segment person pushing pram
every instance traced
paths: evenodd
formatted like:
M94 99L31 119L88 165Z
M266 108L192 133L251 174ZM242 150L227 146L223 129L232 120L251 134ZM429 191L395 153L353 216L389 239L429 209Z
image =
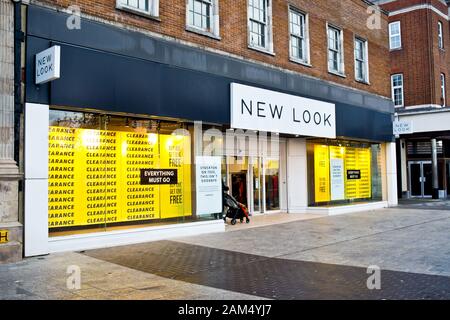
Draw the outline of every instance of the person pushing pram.
M231 219L231 225L235 225L238 218L242 224L245 217L246 223L250 223L249 215L247 207L243 204L238 202L235 198L228 193L229 187L225 185L222 180L223 207L225 208L225 214L223 218L226 223L227 218Z

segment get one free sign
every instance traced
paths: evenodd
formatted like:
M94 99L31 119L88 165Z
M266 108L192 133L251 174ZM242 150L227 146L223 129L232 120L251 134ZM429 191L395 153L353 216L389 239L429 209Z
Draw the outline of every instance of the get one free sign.
M36 54L35 75L35 84L42 84L60 78L60 46L56 45L52 47L41 52Z

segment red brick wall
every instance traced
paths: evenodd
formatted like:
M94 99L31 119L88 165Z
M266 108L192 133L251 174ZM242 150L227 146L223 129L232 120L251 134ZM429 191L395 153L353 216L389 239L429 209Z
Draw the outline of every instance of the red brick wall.
M185 10L186 0L160 0L160 21L156 21L125 12L116 9L116 0L98 0L94 1L84 0L75 1L61 0L40 0L35 2L40 2L54 6L66 8L72 4L80 5L82 13L100 18L118 22L196 44L202 46L219 50L250 59L313 76L388 97L390 97L388 36L387 27L387 16L382 14L382 30L369 30L366 26L366 22L369 16L367 12L367 5L361 0L273 0L273 28L275 57L249 49L247 45L247 0L219 0L220 18L220 32L221 40L217 40L190 32L186 31ZM310 25L311 67L303 66L289 61L288 8L288 3L308 13ZM327 54L326 25L327 21L343 28L344 32L345 52L345 67L346 79L327 73ZM363 84L355 81L354 72L354 50L353 39L356 34L369 40L369 59L370 85Z
M435 104L441 105L440 73L446 74L446 99L447 105L450 105L448 84L450 80L449 66L450 64L450 29L449 22L434 11L427 9L420 9L389 17L389 22L401 21L402 45L402 50L395 50L391 52L391 74L399 73L403 73L404 77L404 84L405 106L411 106ZM448 9L442 2L435 0L400 0L381 6L386 10L397 10L412 7L410 6L421 4L431 4L445 15ZM438 44L438 21L443 22L444 40L444 50L439 49Z

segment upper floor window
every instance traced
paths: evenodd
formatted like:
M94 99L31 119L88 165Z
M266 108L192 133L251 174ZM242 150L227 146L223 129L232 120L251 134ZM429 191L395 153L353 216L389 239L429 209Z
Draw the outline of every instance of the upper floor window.
M219 19L218 0L188 0L187 7L187 26L195 29L191 31L201 31L212 34L219 37Z
M290 37L290 55L293 60L308 64L309 62L309 41L307 15L298 11L293 8L289 8L289 13Z
M443 25L442 22L439 21L438 24L438 45L440 49L443 49L444 47L443 29Z
M271 11L270 0L248 0L248 18L249 40L249 46L252 47L261 49L272 52L273 51L272 34Z
M445 74L441 73L440 77L441 85L441 105L444 106L446 105L446 87Z
M368 46L367 41L360 38L355 38L355 44L354 42L355 50L355 76L356 80L364 82L368 82Z
M401 74L396 74L391 76L392 97L395 107L403 107L404 105L404 94L403 75Z
M157 17L159 16L159 0L116 0L116 6L117 8L148 16Z
M401 36L401 26L400 21L396 21L389 24L389 38L390 48L391 50L396 49L398 49L402 47Z
M343 52L343 32L339 29L328 25L328 70L333 73L337 73L342 74L344 73Z

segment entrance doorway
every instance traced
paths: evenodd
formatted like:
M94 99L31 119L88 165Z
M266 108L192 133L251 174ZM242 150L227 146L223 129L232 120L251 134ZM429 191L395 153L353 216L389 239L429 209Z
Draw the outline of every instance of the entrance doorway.
M280 210L280 181L279 177L280 171L280 163L279 159L271 159L263 157L241 157L239 158L230 159L227 166L228 184L230 192L235 199L247 206L252 214L275 212Z
M432 161L410 161L409 164L409 181L411 193L411 197L422 198L427 198L432 197Z

